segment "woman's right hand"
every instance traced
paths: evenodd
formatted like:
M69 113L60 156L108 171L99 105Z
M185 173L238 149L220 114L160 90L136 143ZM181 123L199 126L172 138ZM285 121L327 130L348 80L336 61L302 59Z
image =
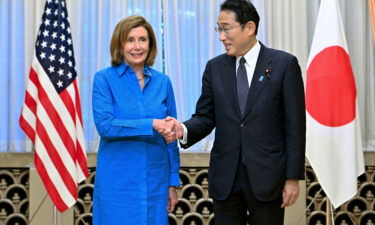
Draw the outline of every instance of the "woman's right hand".
M175 123L172 121L167 121L164 119L154 119L153 122L153 128L164 137L168 144L169 143L173 142L176 138L175 137Z

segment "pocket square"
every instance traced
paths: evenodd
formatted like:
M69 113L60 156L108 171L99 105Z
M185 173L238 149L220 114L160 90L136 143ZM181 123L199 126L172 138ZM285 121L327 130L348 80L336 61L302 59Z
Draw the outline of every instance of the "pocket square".
M263 74L262 76L260 76L258 81L261 82L262 82L264 78Z

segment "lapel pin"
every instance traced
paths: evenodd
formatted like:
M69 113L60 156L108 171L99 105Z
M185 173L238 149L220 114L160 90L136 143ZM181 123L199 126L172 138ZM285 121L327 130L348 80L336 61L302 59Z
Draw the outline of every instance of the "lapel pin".
M270 81L271 76L270 78L270 73L273 71L270 69L266 69L265 72L267 76L267 77Z
M261 82L262 82L264 78L263 74L262 76L260 76L258 81Z

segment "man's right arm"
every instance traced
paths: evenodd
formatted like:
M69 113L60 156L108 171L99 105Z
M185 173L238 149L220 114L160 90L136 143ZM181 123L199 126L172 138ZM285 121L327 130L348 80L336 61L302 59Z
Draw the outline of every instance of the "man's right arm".
M216 125L215 119L214 104L213 93L211 88L210 69L210 62L208 62L205 69L202 79L202 92L197 102L195 114L188 120L183 123L180 122L171 117L167 117L166 120L173 120L174 126L174 132L162 134L168 142L169 141L177 139L180 139L180 143L182 148L187 148L206 137L206 136L212 132Z

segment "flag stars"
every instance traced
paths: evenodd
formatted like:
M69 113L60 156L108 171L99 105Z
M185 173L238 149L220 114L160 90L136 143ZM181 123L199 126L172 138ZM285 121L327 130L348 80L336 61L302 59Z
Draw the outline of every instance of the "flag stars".
M61 41L65 41L65 35L63 33L60 37Z
M59 60L60 64L65 64L65 58L61 57L60 58Z
M56 84L59 88L63 87L63 83L60 79Z
M74 80L77 75L75 69L75 64L72 39L71 35L72 29L69 24L68 12L66 11L67 3L63 0L44 0L47 2L38 33L37 39L35 43L36 52L35 55L40 64L52 82L57 91L60 92L70 84Z
M46 15L50 15L51 14L51 10L52 9L48 8L46 10Z
M56 44L54 43L53 42L50 46L51 49L54 50L56 49Z
M50 34L49 33L46 29L43 33L43 36L46 37Z
M61 53L65 52L65 46L62 45L59 49Z
M46 57L46 53L42 52L41 51L40 57L41 59L45 59Z
M48 58L49 58L51 62L54 61L55 61L55 55L51 54Z
M50 24L50 20L48 19L47 18L44 22L45 26L49 26Z
M54 67L52 66L51 65L48 69L50 73L53 73L54 71Z
M63 76L64 74L64 73L63 69L59 69L58 74L60 75L58 76Z
M47 47L47 43L48 42L44 41L40 44L42 47L42 48L46 48Z

